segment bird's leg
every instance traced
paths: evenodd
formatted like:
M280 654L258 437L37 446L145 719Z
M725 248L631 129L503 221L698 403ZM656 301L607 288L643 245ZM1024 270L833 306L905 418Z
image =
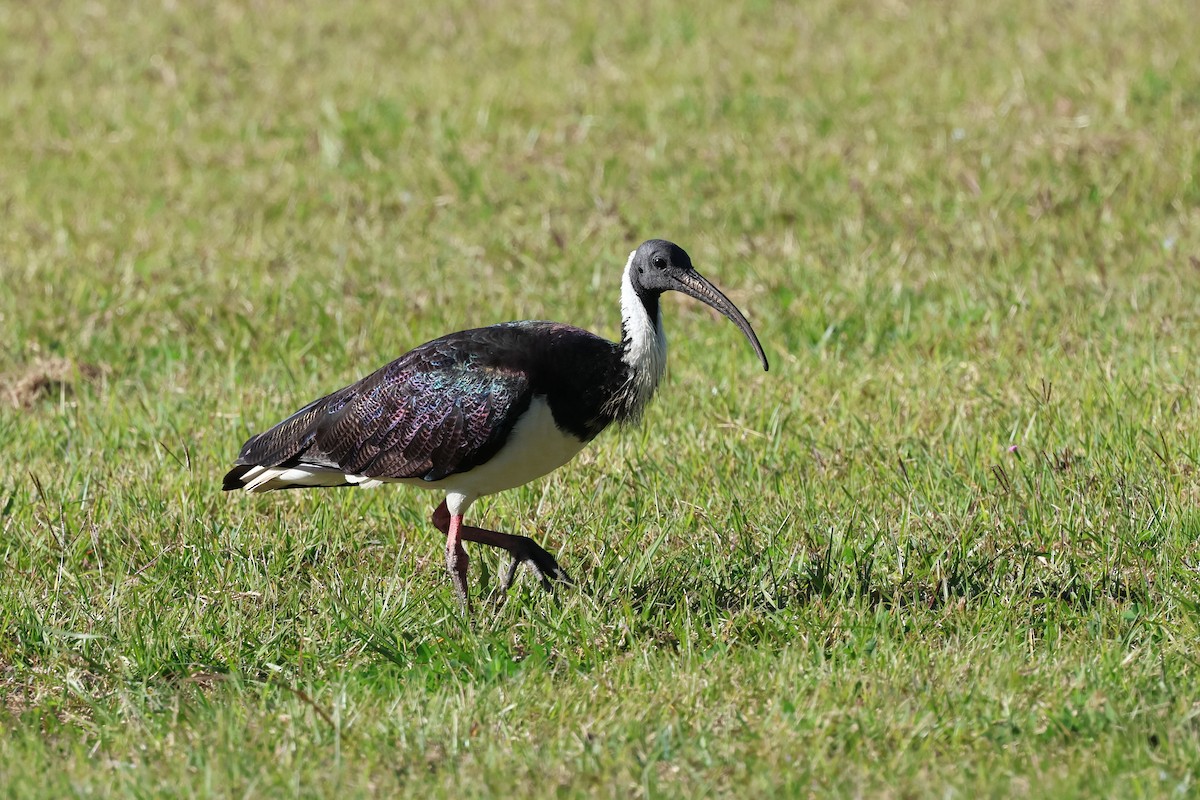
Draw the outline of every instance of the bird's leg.
M548 592L552 590L552 579L570 585L573 581L552 555L531 539L527 537L464 525L460 531L464 540L488 545L506 550L513 556L502 582L502 591L507 591L513 584L518 566L522 564L527 565Z
M453 581L456 594L466 610L470 612L470 604L467 586L468 558L462 543L463 528L461 515L454 515L449 517L446 527L444 531L447 535L446 551L447 559L447 566Z
M432 523L440 530L448 534L458 519L458 534L460 539L503 549L512 554L512 560L502 580L502 590L507 591L514 581L517 569L522 563L528 566L548 592L552 587L551 579L571 585L575 582L559 565L554 557L530 538L461 524L461 517L452 517L444 501L432 514Z

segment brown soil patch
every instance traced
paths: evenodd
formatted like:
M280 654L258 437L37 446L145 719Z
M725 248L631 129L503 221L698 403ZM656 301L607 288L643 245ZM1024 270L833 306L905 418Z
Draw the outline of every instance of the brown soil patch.
M93 383L100 379L104 373L103 368L92 364L82 363L59 357L37 359L22 370L0 376L0 400L6 400L15 408L30 409L42 398L73 394L77 383Z

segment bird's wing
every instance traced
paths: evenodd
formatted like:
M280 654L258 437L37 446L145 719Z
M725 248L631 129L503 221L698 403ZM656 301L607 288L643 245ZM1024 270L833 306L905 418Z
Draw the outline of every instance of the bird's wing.
M421 478L432 481L473 468L491 458L504 443L517 419L530 406L532 391L527 374L518 369L502 369L488 355L487 344L459 334L425 344L352 385L313 402L274 427L244 443L237 464L270 467L309 467L369 478Z

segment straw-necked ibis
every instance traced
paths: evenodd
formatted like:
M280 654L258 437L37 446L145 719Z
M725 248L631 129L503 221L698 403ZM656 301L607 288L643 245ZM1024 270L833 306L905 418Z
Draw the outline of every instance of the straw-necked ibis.
M501 586L510 588L518 566L525 563L549 590L551 579L571 582L554 557L529 538L465 525L462 518L475 499L527 483L563 465L613 422L637 422L665 372L666 348L659 297L668 290L680 291L713 307L741 328L766 370L768 361L750 324L732 302L694 269L687 252L671 242L649 239L629 255L621 285L622 339L618 344L571 325L542 321L511 322L454 333L421 345L354 384L312 402L272 428L247 440L222 487L256 492L312 486L371 486L399 483L445 492L445 498L432 515L432 523L446 535L447 562L458 598L468 606L466 541L502 548L513 556Z

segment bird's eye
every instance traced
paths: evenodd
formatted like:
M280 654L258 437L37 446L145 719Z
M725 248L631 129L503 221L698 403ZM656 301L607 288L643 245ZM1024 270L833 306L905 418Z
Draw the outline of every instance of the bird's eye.
M664 269L667 265L666 259L662 256L655 256L652 260L653 266L657 269Z

